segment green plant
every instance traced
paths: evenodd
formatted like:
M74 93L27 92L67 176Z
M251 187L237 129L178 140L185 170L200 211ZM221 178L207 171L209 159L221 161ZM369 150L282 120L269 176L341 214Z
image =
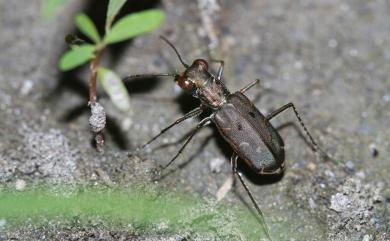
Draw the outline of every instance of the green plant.
M101 56L105 48L109 45L129 39L154 30L161 24L165 17L164 11L155 9L147 10L137 13L129 14L114 22L114 20L120 10L127 0L109 0L107 11L104 36L100 36L95 25L87 15L81 13L76 15L75 20L76 25L81 32L93 42L88 43L76 37L68 37L71 49L62 56L59 62L59 68L63 71L67 71L84 64L90 62L89 99L89 104L92 114L90 118L90 126L95 135L96 146L98 151L102 151L104 145L103 132L105 125L106 116L103 108L97 101L96 91L97 79L99 79L103 88L110 97L116 107L123 111L129 110L130 106L130 102L128 93L122 81L114 71L99 66Z
M0 230L12 229L17 230L21 227L34 227L32 228L46 227L51 224L56 224L66 226L75 221L78 226L87 227L92 223L99 223L103 229L107 228L111 230L132 230L128 227L134 227L134 231L138 233L193 233L203 236L220 237L216 240L258 240L266 234L258 227L258 221L245 206L232 206L226 203L217 203L205 200L189 194L175 192L158 185L150 184L146 186L137 184L129 186L117 185L109 187L101 185L46 185L28 186L25 190L15 191L15 187L0 187L0 219L3 223ZM286 231L292 229L286 227Z

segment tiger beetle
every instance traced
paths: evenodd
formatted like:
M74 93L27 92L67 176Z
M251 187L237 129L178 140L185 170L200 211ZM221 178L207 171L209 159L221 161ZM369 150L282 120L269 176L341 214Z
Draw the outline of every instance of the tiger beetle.
M261 175L274 175L281 174L285 168L285 159L284 142L276 129L270 122L271 119L288 109L292 109L299 123L310 140L311 147L316 153L320 153L323 157L330 158L318 146L304 124L295 106L291 102L275 110L268 115L264 116L244 94L248 90L259 83L260 79L257 79L235 93L231 93L226 87L222 80L222 76L224 68L224 61L220 60L211 60L220 64L216 76L209 72L209 66L207 61L203 59L195 59L191 65L185 63L178 51L170 41L164 37L160 36L175 52L181 64L185 67L185 71L180 74L153 74L131 75L125 78L128 79L146 77L154 77L167 76L174 77L175 82L184 90L189 92L201 102L200 106L187 113L162 130L155 136L143 145L142 144L141 149L145 147L155 140L171 128L189 118L198 116L205 110L211 110L212 114L199 122L196 127L192 130L182 146L177 153L163 168L164 169L174 162L181 153L200 129L214 122L219 132L232 148L234 152L230 159L233 177L236 175L250 198L262 221L262 225L269 240L272 240L262 212L241 175L237 170L237 160L241 158L252 170Z

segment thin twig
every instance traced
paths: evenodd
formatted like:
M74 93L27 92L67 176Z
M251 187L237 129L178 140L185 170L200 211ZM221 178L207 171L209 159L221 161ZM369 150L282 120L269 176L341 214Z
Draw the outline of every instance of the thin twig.
M102 53L105 46L100 46L102 47L98 47L95 53L95 58L91 61L90 65L90 69L91 75L90 73L89 90L89 105L92 111L93 106L96 104L97 100L96 92L97 84L97 71ZM96 148L98 152L103 152L104 148L104 139L103 132L104 126L102 129L96 132L94 132L95 137Z
M96 95L97 77L97 72L98 66L100 62L101 55L104 48L98 48L96 52L95 58L91 61L90 68L91 73L90 78L89 87L89 104L91 105L95 103L97 99Z

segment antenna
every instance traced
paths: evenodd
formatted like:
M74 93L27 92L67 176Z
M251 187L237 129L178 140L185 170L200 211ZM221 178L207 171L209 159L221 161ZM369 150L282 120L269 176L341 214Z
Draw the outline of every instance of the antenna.
M163 77L165 76L177 78L179 76L176 74L171 74L167 73L169 74L138 74L126 76L123 80L123 81L127 81L131 79L137 78L141 78L156 77Z
M177 55L180 61L185 68L189 68L189 65L184 62L181 56L178 51L175 47L168 39L161 35L160 34L160 38L164 41L171 47L172 47L175 52Z

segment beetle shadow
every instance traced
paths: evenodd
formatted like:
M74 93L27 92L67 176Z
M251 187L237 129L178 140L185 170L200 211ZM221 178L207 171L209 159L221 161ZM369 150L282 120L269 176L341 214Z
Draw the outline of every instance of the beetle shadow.
M306 145L310 147L310 148L313 152L317 152L316 151L314 147L310 141L308 139L303 133L300 127L296 123L292 121L288 121L280 125L275 129L278 131L280 131L286 128L292 127L298 134L300 138L304 141Z
M255 103L259 103L262 98L266 95L272 94L270 95L274 96L281 95L278 91L271 88L268 88L260 86L261 89L256 93L251 101L255 104Z
M181 91L178 96L174 98L174 101L178 103L180 108L180 111L185 114L196 108L200 106L200 100L192 96L184 91ZM206 111L199 116L204 117L208 112Z
M254 210L253 204L243 197L241 193L239 193L237 189L237 184L235 184L236 186L233 187L233 192L235 196L237 196L241 203L243 203L249 211L256 219L259 223L261 223L265 222L258 214L256 210L255 208ZM235 182L237 183L237 181Z
M192 150L191 152L193 153L189 158L177 165L177 167L170 169L164 173L164 174L159 177L159 180L161 180L174 173L175 172L184 168L190 163L197 157L200 155L200 154L208 144L212 138L214 136L210 135L205 138L196 150ZM189 136L190 132L187 133L189 134L184 135L184 137L179 139L178 141L171 143L164 144L159 146L158 148L163 148L169 145L173 145L184 141Z
M147 93L152 90L158 88L161 84L161 82L159 78L155 77L139 77L141 78L136 78L128 80L125 81L124 84L130 96L134 94L145 93Z
M254 184L259 185L263 185L272 184L278 182L283 178L284 174L284 172L280 173L281 174L263 175L259 174L253 171L254 170L248 166L244 161L239 161L242 159L238 159L238 170L242 170L240 171L246 176L248 180Z
M79 67L72 70L64 72L60 72L58 76L58 83L51 93L44 97L44 99L49 101L56 100L60 100L62 92L70 91L86 100L85 102L68 110L60 116L60 121L67 123L71 122L80 116L87 115L89 109L87 105L89 98L89 93L88 80L84 80L79 77L83 67ZM108 1L96 1L90 0L81 11L90 17L95 24L99 33L102 36L104 32L105 22ZM117 147L123 150L128 149L130 144L119 124L112 118L107 115L107 124L105 130L112 138ZM156 7L161 4L161 0L146 0L142 1L127 1L124 5L116 18L116 20L125 15L136 12ZM132 45L132 38L130 40L110 45L104 52L111 56L109 65L114 66L121 60L125 48ZM157 85L157 80L153 79L148 79L148 81L137 80L131 81L125 84L130 93L146 92L156 87ZM69 31L76 36L84 36L81 38L88 42L87 38L77 29L74 27ZM68 51L68 47L64 44L62 52Z

